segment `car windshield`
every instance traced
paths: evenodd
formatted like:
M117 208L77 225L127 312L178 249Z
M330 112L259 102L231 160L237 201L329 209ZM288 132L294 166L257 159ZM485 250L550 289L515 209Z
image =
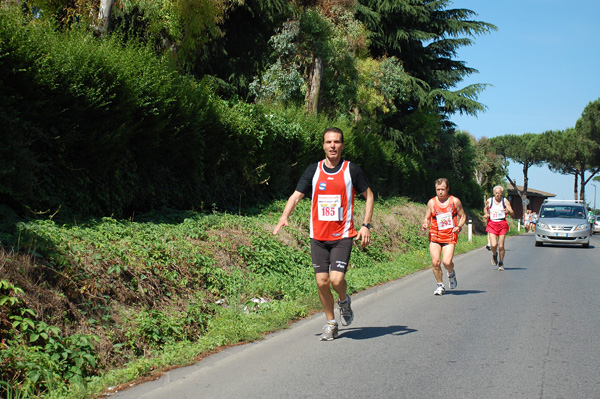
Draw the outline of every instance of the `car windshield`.
M555 206L547 206L542 209L541 214L541 218L566 218L581 219L585 219L586 215L585 210L582 206L560 205Z

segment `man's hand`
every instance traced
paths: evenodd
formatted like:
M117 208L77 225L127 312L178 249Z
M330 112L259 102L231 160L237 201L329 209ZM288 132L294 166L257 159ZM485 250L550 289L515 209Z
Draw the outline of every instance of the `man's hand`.
M273 235L276 235L282 227L286 227L289 226L289 223L287 219L280 219L280 220L276 226L273 231Z
M361 240L361 247L365 247L369 245L371 241L371 238L370 229L365 226L362 226L360 230L358 231L358 235L356 236L356 240Z

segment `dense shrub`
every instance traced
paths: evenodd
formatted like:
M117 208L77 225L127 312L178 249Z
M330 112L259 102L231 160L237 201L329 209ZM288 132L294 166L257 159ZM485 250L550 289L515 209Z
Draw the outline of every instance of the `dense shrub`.
M219 135L218 119L209 100L209 91L191 79L183 77L142 48L121 48L116 41L95 39L85 32L56 33L51 26L41 22L26 24L18 14L2 9L0 27L0 84L2 88L1 105L2 173L7 175L0 192L12 202L37 210L62 206L69 211L82 214L122 214L137 209L144 209L168 205L189 206L200 196L203 179L203 159L206 136Z
M384 197L402 195L421 200L433 194L433 180L443 174L457 181L453 193L460 196L473 189L467 141L450 133L425 154L399 148L397 137L379 132L366 122L356 124L347 116L333 120L325 116L307 115L303 108L281 108L268 104L257 105L236 101L227 102L214 95L210 77L198 81L180 74L150 51L140 47L124 47L117 38L97 38L84 31L60 32L44 21L26 22L20 14L0 8L0 177L0 201L17 209L64 216L108 216L125 217L162 208L239 210L289 195L305 167L323 157L321 132L328 126L339 126L347 134L345 158L357 163L365 170L376 195Z

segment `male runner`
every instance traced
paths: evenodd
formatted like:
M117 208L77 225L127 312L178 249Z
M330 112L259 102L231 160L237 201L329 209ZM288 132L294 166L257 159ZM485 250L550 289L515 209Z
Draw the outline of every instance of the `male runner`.
M351 323L354 316L351 306L350 296L346 294L347 286L345 275L348 267L354 238L360 239L363 247L370 243L370 233L374 202L374 195L370 188L367 178L358 166L342 159L341 154L344 147L344 133L338 128L326 128L323 135L323 149L325 153L325 159L308 167L300 179L293 194L289 197L281 217L272 234L277 234L281 227L288 226L288 219L300 200L309 195L312 201L310 225L311 254L319 295L327 321L320 339L330 341L338 337L338 327L334 313L334 300L330 286L334 289L339 297L338 305L340 309L341 323L345 326ZM355 192L361 193L366 199L365 215L360 230L356 230L353 223L354 200Z
M423 232L431 225L429 233L430 249L434 276L437 282L437 286L434 295L443 295L445 292L441 267L442 260L445 268L447 270L450 288L454 289L457 285L456 273L455 273L453 260L455 245L458 240L458 234L466 222L466 215L464 211L460 200L453 196L449 195L449 181L445 178L440 178L435 181L436 197L431 198L427 204L426 214L422 226Z

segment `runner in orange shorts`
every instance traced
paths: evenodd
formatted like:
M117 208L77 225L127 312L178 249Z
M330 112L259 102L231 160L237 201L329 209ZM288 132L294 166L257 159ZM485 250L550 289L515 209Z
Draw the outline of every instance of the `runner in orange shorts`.
M429 233L430 247L430 254L432 259L433 273L437 282L437 286L434 295L442 295L446 292L443 283L443 273L441 267L442 262L448 274L449 284L451 290L457 286L456 274L454 270L453 258L455 245L458 239L458 234L466 222L466 216L460 200L453 196L449 195L449 181L445 178L440 178L435 181L436 197L431 198L428 202L426 213L422 226L423 232L431 225Z

